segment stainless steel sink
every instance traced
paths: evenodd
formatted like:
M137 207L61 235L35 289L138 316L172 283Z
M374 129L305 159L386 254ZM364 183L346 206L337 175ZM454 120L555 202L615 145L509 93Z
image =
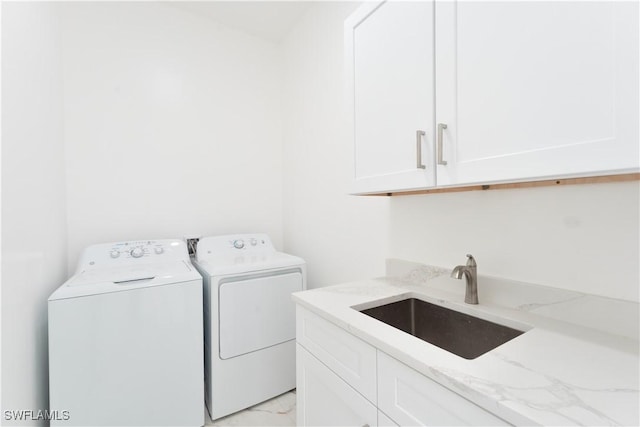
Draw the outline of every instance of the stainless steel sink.
M367 315L450 352L466 359L474 359L524 333L524 332L433 304L414 298L410 298L359 311Z

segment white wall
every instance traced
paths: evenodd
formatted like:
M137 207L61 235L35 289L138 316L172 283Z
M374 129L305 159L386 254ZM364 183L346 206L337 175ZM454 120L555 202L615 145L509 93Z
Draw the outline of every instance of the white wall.
M387 251L388 200L384 198L360 198L347 195L352 174L353 150L348 138L349 130L343 105L343 20L356 7L357 3L327 2L314 5L283 42L284 77L283 81L284 165L284 238L286 250L304 258L308 264L308 279L310 288L376 276L384 275L384 261Z
M640 264L639 238L640 234L640 183L633 182L506 190L496 190L395 197L391 200L390 221L390 253L392 257L443 266L451 268L466 261L465 253L472 253L478 262L479 273L639 302Z
M20 423L4 422L4 410L35 410L48 408L47 309L47 297L66 277L66 234L62 114L62 77L60 49L59 25L54 5L45 3L3 2L2 8L2 281L2 417L4 425L35 425L39 423L30 420Z
M181 237L185 234L205 235L244 232L267 232L278 247L282 248L282 147L280 107L280 59L276 45L216 24L211 20L158 2L66 3L63 8L64 76L69 258L69 267L73 268L83 247L93 243L133 239Z
M310 285L317 286L381 275L385 256L449 267L465 262L465 253L473 253L478 260L480 273L629 300L638 301L639 265L639 182L394 197L390 199L347 196L347 187L352 171L352 147L342 114L342 21L358 5L328 2L314 7L286 40L283 51L285 62L284 100L285 216L285 247L310 261Z

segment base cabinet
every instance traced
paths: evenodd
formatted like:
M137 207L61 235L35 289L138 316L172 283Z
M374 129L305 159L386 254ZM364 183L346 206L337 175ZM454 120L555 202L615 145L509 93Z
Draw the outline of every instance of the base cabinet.
M396 423L387 416L382 412L378 410L378 427L398 427L398 424Z
M422 374L330 322L298 305L296 321L297 426L359 426L363 427L426 426L505 426L510 424Z
M297 344L297 424L303 426L363 426L373 427L377 426L377 408L367 400L299 344Z
M474 425L491 426L505 426L509 424L478 406L382 352L378 351L378 407L400 426L470 426Z

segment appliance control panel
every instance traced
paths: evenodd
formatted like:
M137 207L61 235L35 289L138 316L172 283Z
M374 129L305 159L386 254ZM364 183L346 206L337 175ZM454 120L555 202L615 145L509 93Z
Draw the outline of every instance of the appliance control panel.
M101 268L120 267L130 265L138 265L144 263L151 263L172 261L189 260L186 243L178 239L166 239L162 240L147 240L131 241L108 243L89 246L83 252L78 267L78 271L95 268Z
M247 253L267 253L276 251L267 234L238 234L233 235L206 237L200 239L197 246L197 258L199 259L203 257L210 256L229 255Z
M114 259L118 258L121 256L135 258L147 258L156 255L162 255L165 251L163 243L159 241L153 241L150 240L146 241L138 241L114 243L109 252L110 257Z

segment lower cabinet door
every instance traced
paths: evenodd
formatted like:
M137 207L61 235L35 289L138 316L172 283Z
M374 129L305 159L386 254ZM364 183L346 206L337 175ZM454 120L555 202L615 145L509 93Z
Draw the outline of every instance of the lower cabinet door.
M473 403L382 352L378 351L378 408L401 426L506 426L511 425Z
M398 424L396 423L387 416L382 412L378 410L378 427L398 427Z
M297 426L362 426L376 427L378 413L376 407L356 391L298 343L296 347L297 369Z

